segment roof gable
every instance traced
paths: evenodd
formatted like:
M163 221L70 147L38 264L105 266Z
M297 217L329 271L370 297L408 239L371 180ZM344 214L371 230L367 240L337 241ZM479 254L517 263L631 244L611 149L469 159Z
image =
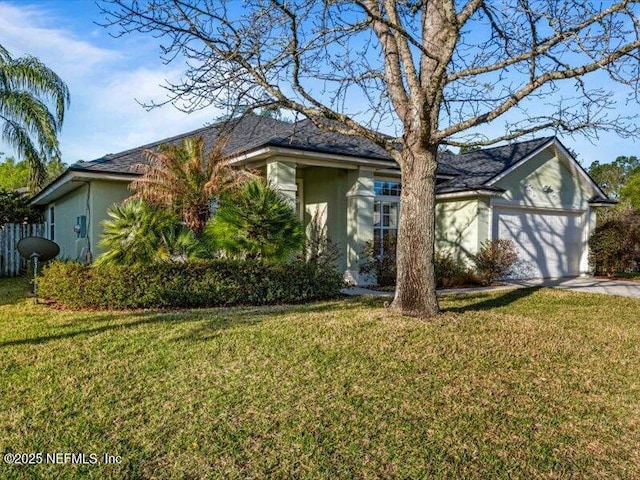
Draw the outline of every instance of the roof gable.
M557 158L560 163L579 184L590 191L593 197L604 201L608 201L608 197L592 178L588 174L580 164L556 137L550 137L549 142L545 144L540 148L523 157L487 182L487 186L494 186L503 179L508 178L512 175L514 175L531 159L547 149L550 149L552 156Z
M539 151L552 141L554 137L545 137L543 138L469 152L464 154L446 154L440 159L459 172L456 177L440 185L438 189L439 192L449 192L489 187L493 185L492 180L515 165Z

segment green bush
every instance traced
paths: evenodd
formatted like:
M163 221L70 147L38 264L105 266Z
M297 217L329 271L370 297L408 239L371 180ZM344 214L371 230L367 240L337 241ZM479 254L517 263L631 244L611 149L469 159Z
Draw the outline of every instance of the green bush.
M477 254L472 257L477 269L480 280L483 285L490 285L496 280L506 275L517 260L517 254L514 242L510 240L502 239L498 239L484 242L481 246Z
M39 223L43 220L41 214L33 207L29 204L29 196L21 192L0 189L0 225L7 223Z
M285 263L268 263L257 261L241 261L221 259L180 264L172 263L127 266L111 265L88 266L77 263L53 262L44 269L38 280L39 294L46 299L70 309L133 309L137 308L206 307L238 305L258 305L307 302L337 297L342 285L342 278L335 268L326 268L301 261Z
M220 204L212 219L205 228L205 233L212 238L215 245L228 256L240 259L287 260L302 249L304 238L304 229L296 214L295 209L281 193L265 183L264 179L257 179L247 183L241 188L222 197Z
M386 237L384 245L384 254L376 255L377 250L372 242L366 242L364 250L364 260L360 267L360 273L375 275L378 286L383 287L394 286L396 281L396 242L394 237ZM436 288L452 288L479 285L482 283L477 275L460 260L456 260L449 254L436 252L434 256L434 263L436 282Z
M434 263L436 282L436 288L451 288L472 286L481 284L480 280L476 274L472 271L460 260L456 260L448 253L444 253L436 252L434 258Z
M359 267L359 272L366 275L374 275L378 286L383 287L394 286L396 282L397 269L396 268L396 238L390 235L383 238L383 254L379 253L380 247L379 243L371 241L365 243L363 249L363 260Z
M589 262L597 275L612 275L632 272L640 263L640 212L629 206L621 206L605 214L589 240Z
M198 258L200 254L207 250L204 239L199 238L190 230L180 224L179 217L167 210L155 207L147 203L143 199L126 199L122 204L114 204L106 211L109 218L100 223L103 228L99 245L106 251L96 259L96 264L143 265L162 263L170 261L181 262L190 259Z

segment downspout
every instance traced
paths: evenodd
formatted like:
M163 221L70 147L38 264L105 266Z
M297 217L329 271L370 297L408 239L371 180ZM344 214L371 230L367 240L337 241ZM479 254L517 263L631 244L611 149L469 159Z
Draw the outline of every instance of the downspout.
M81 181L87 185L86 208L86 231L87 253L85 258L80 260L84 260L88 263L92 263L92 251L90 230L91 220L91 181Z

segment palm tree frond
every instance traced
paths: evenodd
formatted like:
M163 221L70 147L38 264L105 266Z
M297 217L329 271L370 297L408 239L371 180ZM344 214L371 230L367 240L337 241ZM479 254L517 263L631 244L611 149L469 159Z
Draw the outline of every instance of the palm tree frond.
M46 178L46 164L42 161L40 153L32 141L28 133L22 126L15 122L7 120L3 124L1 137L4 142L15 147L18 155L26 160L30 168L29 173L29 189L33 192L43 183Z
M304 232L302 225L295 215L295 210L281 194L267 185L263 178L246 183L241 190L225 197L211 222L207 224L206 231L217 243L218 248L235 257L268 260L285 260L302 247Z
M61 156L57 136L61 129L65 111L70 101L69 89L59 76L36 58L29 56L13 59L7 49L0 44L0 124L2 124L2 139L17 151L18 155L24 157L30 165L30 189L33 194L46 178L46 165L51 159ZM48 106L53 105L53 114Z
M29 134L37 136L38 142L43 149L50 154L59 154L59 146L56 134L58 128L56 120L48 110L45 104L28 92L24 92L0 91L0 118L9 119L14 122L19 123L25 127Z
M51 100L55 105L57 125L61 126L64 119L64 113L70 102L70 94L67 86L58 75L34 57L27 56L13 60L13 61L1 67L4 71L6 76L6 84L5 88L11 90L25 90L31 92L35 95L44 99Z
M188 227L197 234L201 233L211 214L211 206L224 192L241 184L250 178L254 178L255 174L234 168L229 163L222 155L227 140L221 136L213 145L210 153L206 155L205 140L201 137L184 139L180 145L171 144L159 146L155 151L148 149L145 153L147 163L136 165L135 169L143 175L131 183L130 188L135 192L135 196L155 205L170 209L179 215Z

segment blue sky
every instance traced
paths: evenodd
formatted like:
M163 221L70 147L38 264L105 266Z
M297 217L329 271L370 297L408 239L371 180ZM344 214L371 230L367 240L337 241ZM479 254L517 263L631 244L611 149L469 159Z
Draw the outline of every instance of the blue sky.
M186 114L169 105L149 112L137 102L161 101L167 97L161 86L165 79L179 79L181 74L180 64L163 65L159 57L158 42L150 36L134 35L114 39L106 29L95 24L100 21L99 8L89 0L43 1L36 2L20 1L0 2L0 42L15 56L30 54L39 58L62 77L69 85L72 99L60 139L64 162L72 163L80 159L89 160L198 128L220 116L220 111L212 109ZM630 139L621 139L614 134L603 133L593 145L583 138L560 137L564 144L578 153L582 165L588 166L593 160L610 161L619 155L638 155L638 145ZM0 145L0 151L10 152L6 146Z

